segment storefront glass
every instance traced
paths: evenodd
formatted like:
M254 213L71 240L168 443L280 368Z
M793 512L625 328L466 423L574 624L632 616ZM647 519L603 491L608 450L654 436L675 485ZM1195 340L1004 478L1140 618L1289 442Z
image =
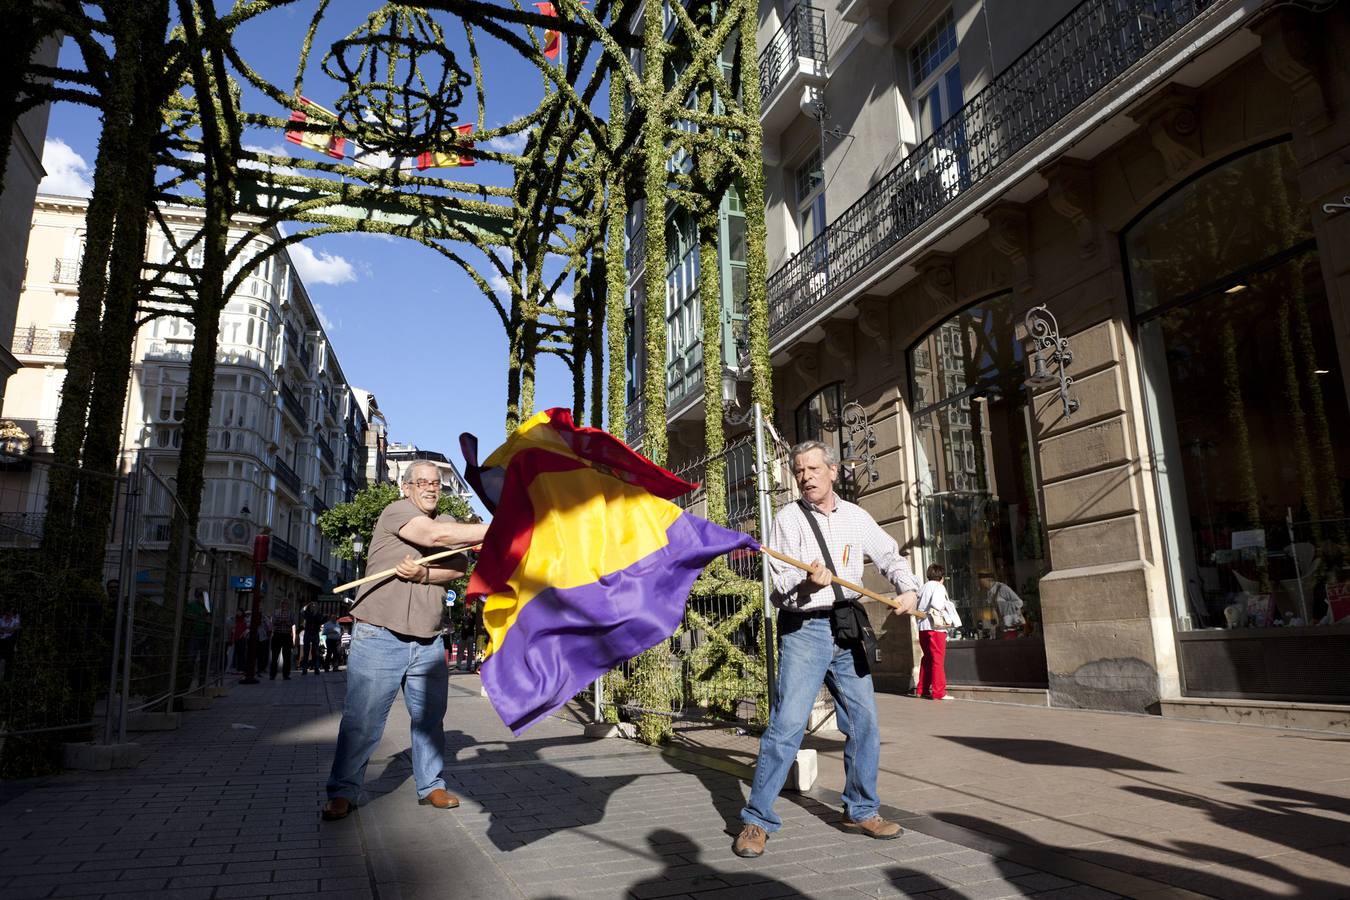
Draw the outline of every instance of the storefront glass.
M1201 175L1173 193L1128 230L1124 241L1138 325L1178 631L1230 630L1232 636L1268 640L1317 635L1350 620L1350 525L1345 518L1350 471L1350 422L1342 358L1347 342L1347 311L1329 303L1305 205L1301 202L1291 144L1284 142L1257 149ZM1293 693L1309 676L1291 673L1287 691L1267 671L1264 693ZM1209 680L1211 672L1193 672L1193 679Z
M1039 637L1040 624L1039 579L1050 567L1029 440L1030 423L1024 351L1015 334L1022 314L1008 293L962 311L927 334L910 352L918 490L922 524L923 566L937 562L946 568L946 587L959 612L963 625L951 633L953 651L964 643ZM967 673L967 680L1010 683L1036 682L1045 678L1041 656L1039 676L996 670Z

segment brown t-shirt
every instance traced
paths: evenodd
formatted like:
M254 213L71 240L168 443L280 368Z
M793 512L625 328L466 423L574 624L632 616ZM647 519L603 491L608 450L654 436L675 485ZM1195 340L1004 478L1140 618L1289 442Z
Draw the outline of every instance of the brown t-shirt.
M406 635L428 638L440 635L446 589L444 585L422 584L405 581L392 574L387 578L361 586L352 614L355 618ZM366 565L366 572L376 572L394 568L407 554L419 559L444 548L418 546L398 536L399 530L416 516L425 515L409 500L403 497L386 507L375 525ZM440 514L435 521L456 522L456 518Z

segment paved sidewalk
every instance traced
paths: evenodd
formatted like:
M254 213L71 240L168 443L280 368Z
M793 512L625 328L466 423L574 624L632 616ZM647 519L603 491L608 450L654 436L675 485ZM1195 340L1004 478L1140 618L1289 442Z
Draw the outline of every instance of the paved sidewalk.
M940 703L882 694L877 698L883 727L880 794L903 826L1129 896L1182 896L1181 890L1222 898L1269 897L1350 898L1350 736L1327 733L966 701ZM689 732L683 744L748 769L758 748L754 738L729 736L723 729ZM842 737L808 737L807 743L818 751L820 776L812 796L828 802L843 782Z
M586 740L575 723L551 718L516 740L497 720L473 675L453 674L446 725L447 777L465 804L451 812L418 806L410 779L406 712L398 704L368 777L369 800L347 821L322 824L318 816L343 693L344 675L325 674L237 687L207 711L187 713L178 731L139 736L151 755L137 770L69 774L35 783L7 785L0 811L0 898L91 896L164 898L323 897L327 900L425 898L711 897L716 898L915 896L975 899L1030 895L1069 900L1116 896L1009 858L916 829L889 843L840 832L837 812L818 798L793 796L780 801L786 825L759 861L732 856L729 826L743 802L746 787L734 777L624 740Z

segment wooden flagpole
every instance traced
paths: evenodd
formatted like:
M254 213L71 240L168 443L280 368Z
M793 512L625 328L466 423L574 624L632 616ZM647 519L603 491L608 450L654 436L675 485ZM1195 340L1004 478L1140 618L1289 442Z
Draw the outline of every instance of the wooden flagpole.
M864 596L900 611L900 606L894 599L889 598L863 587L832 575L832 581L844 587L857 592ZM810 571L812 565L773 550L766 546L760 545L761 552L785 563L806 571ZM919 619L926 618L926 613L916 610L902 611Z
M383 579L392 576L396 573L397 568L391 568L382 571L367 575L359 579L333 587L332 593L337 594L370 582ZM482 544L473 544L432 554L414 561L417 565L426 565L434 561L451 556L480 549Z

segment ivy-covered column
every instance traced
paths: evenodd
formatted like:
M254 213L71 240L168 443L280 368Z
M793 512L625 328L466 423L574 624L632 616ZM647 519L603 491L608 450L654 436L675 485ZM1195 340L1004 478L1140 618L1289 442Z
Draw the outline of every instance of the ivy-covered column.
M766 233L764 175L762 162L763 134L760 118L760 88L756 34L757 4L751 0L735 0L740 17L739 38L740 42L742 111L746 128L744 151L738 156L742 163L740 178L744 194L744 209L747 237L746 249L748 333L752 383L752 400L760 404L765 415L772 419L774 408L768 330Z
M646 241L644 328L645 371L642 386L644 405L642 449L645 455L658 465L665 465L668 450L666 370L667 366L666 275L666 206L669 150L664 78L665 44L661 5L649 4L644 8L643 71L643 100L646 110L641 147L643 172L644 226Z
M608 402L607 427L611 434L624 438L626 430L626 366L627 350L625 336L627 274L624 244L627 209L625 166L620 154L620 146L625 124L625 91L622 79L616 71L610 78L609 164L608 169L605 256L605 272L606 332L608 356Z

